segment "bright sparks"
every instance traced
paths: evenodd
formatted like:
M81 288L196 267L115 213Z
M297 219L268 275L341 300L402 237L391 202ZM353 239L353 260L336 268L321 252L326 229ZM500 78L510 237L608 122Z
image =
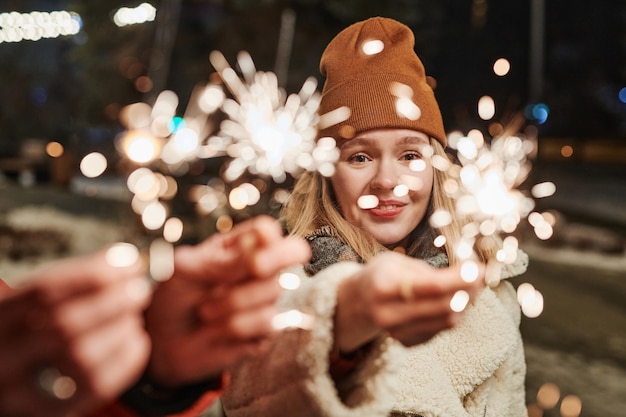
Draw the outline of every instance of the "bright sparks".
M448 170L454 183L446 183L443 190L456 201L456 212L462 218L472 219L476 224L476 229L485 237L499 232L512 233L517 227L522 218L526 217L534 206L534 201L515 188L525 180L530 169L527 163L527 148L523 146L522 139L514 136L495 138L489 148L481 136L474 134L473 138L469 136L460 139L453 145L457 147L461 168Z
M516 231L523 219L527 218L537 237L542 240L550 238L553 233L554 218L547 213L543 214L534 212L535 202L532 198L545 198L556 193L556 186L550 181L533 186L530 192L522 192L518 188L527 178L530 171L529 155L534 151L534 143L521 135L507 134L512 129L504 129L501 135L487 140L481 131L473 129L466 136L454 131L448 138L449 148L456 149L459 164L446 164L435 161L436 154L430 160L434 169L447 172L449 178L443 182L443 192L454 201L454 214L440 209L431 214L429 221L434 228L443 228L454 221L463 224L461 236L453 242L446 242L454 248L454 255L464 268L464 279L477 275L474 262L478 248L493 249L494 257L487 262L486 278L489 285L495 285L500 279L502 266L516 263L519 253L519 242L512 234ZM532 286L522 285L518 293L518 300L523 313L529 317L537 317L542 313L544 305L543 295ZM483 97L489 108L480 116L486 119L493 117L492 99ZM495 243L490 237L503 238L501 247L494 247ZM438 247L444 244L439 236L435 243Z
M316 91L317 84L314 78L309 78L303 85L299 93L287 96L279 86L276 75L270 72L257 72L250 56L244 52L239 54L238 63L244 76L242 80L230 66L221 53L214 51L210 57L211 62L217 70L233 97L224 100L221 108L228 117L220 126L220 132L208 141L208 145L216 153L227 153L232 159L225 173L227 181L234 181L246 171L256 175L271 176L275 182L284 182L287 173L296 176L305 171L318 171L324 175L332 175L338 155L334 140L329 138L315 142L317 132L319 95Z

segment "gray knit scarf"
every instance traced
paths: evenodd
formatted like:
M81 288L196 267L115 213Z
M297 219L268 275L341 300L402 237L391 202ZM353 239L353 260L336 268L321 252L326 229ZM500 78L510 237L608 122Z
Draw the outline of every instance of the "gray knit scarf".
M311 246L312 252L312 256L310 261L304 268L306 273L311 276L333 264L344 261L350 261L363 263L363 261L352 248L342 241L338 236L336 231L331 226L324 226L305 237ZM424 250L415 257L423 260L435 268L439 268L448 266L448 259L446 254L442 249L431 246Z

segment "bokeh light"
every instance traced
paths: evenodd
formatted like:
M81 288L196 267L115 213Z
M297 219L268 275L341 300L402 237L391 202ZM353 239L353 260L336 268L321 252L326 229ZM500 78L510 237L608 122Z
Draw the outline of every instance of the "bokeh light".
M562 417L579 417L581 413L582 409L582 403L581 399L577 396L573 395L567 395L562 399L561 403L560 412Z
M123 242L119 242L110 246L105 253L105 260L110 266L117 267L128 267L134 265L139 259L139 251L137 247L132 244Z
M143 164L150 162L158 157L160 145L159 140L143 130L134 130L125 133L121 141L121 146L124 154L134 162Z
M233 225L234 225L234 221L231 216L227 215L223 215L219 216L216 222L216 229L220 232L225 232L232 229Z
M495 61L495 62L493 66L493 70L495 74L499 76L503 76L507 74L510 70L511 66L510 62L505 58L500 58Z
M393 194L398 197L403 197L409 194L409 187L405 184L398 184L393 190Z
M478 102L478 113L480 118L484 120L489 120L493 118L495 114L495 102L493 98L489 96L482 96Z
M156 201L152 201L145 206L141 215L142 222L145 228L149 230L156 230L162 227L166 220L167 216L167 208L160 202Z
M106 169L108 164L105 156L100 153L96 152L92 152L87 155L81 160L80 165L80 170L83 175L89 178L94 178L100 176Z
M443 247L445 244L447 240L445 236L441 235L439 235L434 239L434 243L435 247Z
M544 383L539 389L536 396L537 404L540 407L545 410L553 409L558 404L561 395L559 387L553 383Z
M143 93L147 93L151 91L154 85L152 80L150 77L146 76L141 76L136 79L134 84L136 89L140 92Z
M364 42L362 45L362 51L367 55L374 55L379 53L383 51L384 49L384 43L380 40L371 40Z
M298 274L286 272L279 275L279 283L281 287L287 290L294 290L300 287L301 280Z
M305 314L300 311L293 309L295 310L289 310L278 314L274 317L272 321L272 325L276 330L280 330L288 328L300 328L306 330L311 330L314 323L314 319L313 316Z
M57 400L68 400L76 393L77 387L76 383L73 378L63 375L56 368L47 368L38 374L38 383L44 390L51 393Z
M529 283L521 283L517 290L517 299L525 316L532 318L538 317L543 311L544 304L543 295L535 289L533 285Z
M565 158L569 158L574 155L574 150L572 146L568 145L564 145L561 149L560 151L561 155Z
M531 194L536 198L543 198L551 196L556 192L556 185L552 182L544 182L534 185L531 189Z
M159 282L165 281L172 277L174 270L174 247L171 243L161 239L156 239L151 242L149 249L149 268L150 276L154 281Z
M463 290L458 290L453 296L450 302L450 307L452 311L456 312L460 312L464 310L467 305L469 301L470 297L468 292Z
M462 279L466 282L474 282L478 277L479 271L478 264L473 261L464 261L461 266L461 275Z
M54 141L52 141L46 144L46 152L50 157L55 158L62 156L64 152L64 148L63 145L58 142Z
M154 21L156 17L157 9L149 3L145 2L133 8L123 7L119 9L114 13L113 18L114 23L119 27L136 24L140 24L148 22Z
M365 210L374 208L378 206L379 200L375 195L363 195L358 198L357 203L358 207Z
M452 222L452 217L451 213L447 211L442 209L438 209L433 213L429 219L430 224L435 228L440 228L446 226Z
M184 228L184 224L182 220L176 217L172 217L167 220L164 225L163 236L166 241L171 243L175 243L180 240L183 234Z
M62 11L44 12L34 11L29 13L8 12L0 13L0 43L7 42L18 42L26 40L35 41L45 38L55 38L61 36L70 36L78 34L82 27L82 19L77 13L66 11Z
M527 119L536 121L539 124L543 124L547 121L550 111L549 107L544 103L539 103L535 104L531 104L525 107L525 115Z

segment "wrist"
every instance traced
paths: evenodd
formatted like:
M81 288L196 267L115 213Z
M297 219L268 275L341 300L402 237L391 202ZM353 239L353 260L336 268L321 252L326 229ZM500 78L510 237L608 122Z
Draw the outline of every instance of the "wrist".
M366 345L380 333L380 329L376 327L370 317L369 312L364 306L370 303L362 296L360 289L362 282L356 275L341 283L338 289L334 320L334 332L335 348L340 352L353 352L359 350L362 346Z

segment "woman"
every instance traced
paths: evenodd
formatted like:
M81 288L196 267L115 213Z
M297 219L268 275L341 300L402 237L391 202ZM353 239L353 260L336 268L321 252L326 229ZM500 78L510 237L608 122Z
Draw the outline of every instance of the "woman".
M351 111L348 120L321 129L319 135L336 139L341 154L334 174L330 179L311 172L298 179L283 216L290 233L307 237L314 256L300 271L305 283L282 300L282 308L296 308L315 317L313 329L287 331L276 338L268 355L250 361L233 371L231 383L222 400L226 416L525 416L524 389L525 364L519 328L520 313L512 286L504 281L495 288L484 288L484 266L472 277L463 278L453 249L462 229L458 221L436 230L429 223L429 215L438 208L453 212L454 206L442 191L446 173L433 168L426 156L430 153L445 157L446 138L439 109L419 58L415 55L413 34L407 27L391 19L375 18L351 25L332 40L322 55L320 68L326 78L321 101L321 115L346 105ZM518 262L503 269L503 278L523 272L527 258L520 256ZM464 292L471 301L467 308L451 308L452 297ZM477 248L477 256L483 264L491 255L487 245ZM436 248L432 240L441 233L448 241L443 248Z

